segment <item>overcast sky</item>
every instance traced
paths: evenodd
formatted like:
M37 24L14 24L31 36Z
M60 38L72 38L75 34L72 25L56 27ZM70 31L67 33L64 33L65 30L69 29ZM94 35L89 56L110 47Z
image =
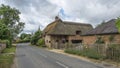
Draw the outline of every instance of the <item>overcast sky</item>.
M50 23L53 21L55 16L59 15L62 20L71 21L73 21L83 23L89 23L93 25L95 28L95 26L103 21L107 21L111 19L116 18L120 16L120 0L0 0L0 4L4 4L9 5L18 9L21 13L20 18L21 16L21 21L25 22L26 23L25 28L23 32L29 33L33 32L37 30L39 26L43 29Z

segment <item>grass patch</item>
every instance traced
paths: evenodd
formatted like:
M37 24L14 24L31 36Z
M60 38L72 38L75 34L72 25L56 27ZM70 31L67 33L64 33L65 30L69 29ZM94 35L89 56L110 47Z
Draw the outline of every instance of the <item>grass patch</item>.
M98 53L93 49L80 50L70 49L66 49L64 52L71 54L80 55L78 56L83 56L94 59L103 59L103 56Z
M13 60L15 55L10 53L15 53L16 47L10 47L12 48L7 48L3 50L0 56L0 68L11 68L12 63L13 65Z
M3 53L15 53L16 49L15 45L14 47L4 49L2 52Z

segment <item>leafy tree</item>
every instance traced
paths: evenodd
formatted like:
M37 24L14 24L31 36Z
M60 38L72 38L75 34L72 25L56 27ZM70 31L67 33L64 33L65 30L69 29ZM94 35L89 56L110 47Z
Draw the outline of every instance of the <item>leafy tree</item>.
M20 37L21 40L25 39L27 35L26 33L22 33Z
M6 27L7 26L1 23L0 24L0 39L4 39L2 40L7 39L8 39L8 28Z
M1 29L2 34L1 34L0 38L5 38L3 37L4 35L3 33L5 33L5 36L6 37L9 39L11 45L12 40L16 35L17 37L17 33L18 34L22 31L24 27L24 23L19 21L21 20L20 19L19 14L20 14L19 10L18 10L14 8L9 7L11 6L5 5L2 4L0 7L0 24L3 24L1 26L3 27L0 27ZM2 28L7 28L5 30Z
M44 46L44 42L45 44L44 39L39 39L37 43L37 46Z
M20 36L20 41L17 42L30 42L31 38L31 34L22 33Z
M118 29L120 33L120 16L116 21L116 26Z
M42 32L40 29L41 28L39 28L32 37L31 40L31 44L36 45L41 36Z

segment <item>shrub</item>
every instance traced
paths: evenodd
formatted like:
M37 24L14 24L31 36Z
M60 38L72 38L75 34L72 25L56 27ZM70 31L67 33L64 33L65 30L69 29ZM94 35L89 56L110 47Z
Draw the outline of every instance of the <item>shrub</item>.
M11 42L8 40L0 40L0 43L2 43L6 44L6 48L10 48L11 46Z
M37 43L37 46L43 46L44 44L44 39L39 39Z
M15 42L19 43L23 43L30 42L30 39L26 39L24 40L18 40Z
M6 40L6 47L9 48L11 47L11 44L9 40Z
M6 43L6 40L0 40L0 43Z
M65 52L68 53L72 54L81 55L81 51L72 49L66 49Z

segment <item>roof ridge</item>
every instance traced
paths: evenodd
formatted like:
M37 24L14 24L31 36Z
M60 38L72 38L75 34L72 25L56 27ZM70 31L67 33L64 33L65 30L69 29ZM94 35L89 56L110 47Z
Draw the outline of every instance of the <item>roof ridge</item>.
M63 21L63 23L68 24L70 24L74 25L72 24L77 25L75 24L79 25L77 24L84 25L92 25L88 23L86 23L74 22L67 21Z

